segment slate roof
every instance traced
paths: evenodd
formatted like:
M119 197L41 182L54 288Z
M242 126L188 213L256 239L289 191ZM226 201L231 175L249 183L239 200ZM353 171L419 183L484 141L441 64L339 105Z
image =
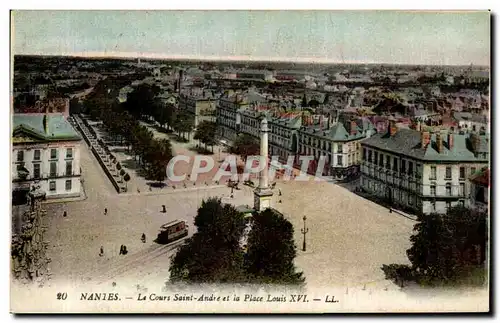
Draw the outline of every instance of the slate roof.
M272 118L271 121L272 123L283 126L293 129L298 129L300 128L302 124L302 120L301 116L295 116L297 117L289 118L284 117Z
M82 139L63 115L47 115L47 132L45 132L43 124L43 118L46 116L42 114L37 115L25 114L13 114L13 133L19 131L24 131L49 141L68 140L80 140Z
M356 131L354 135L351 135L349 131L350 126L350 122L343 123L339 122L335 123L330 129L322 129L318 126L308 127L301 130L305 133L327 139L333 141L349 141L361 139L366 137L366 130L374 130L373 126L369 120L365 118L361 119L356 119Z
M393 136L389 136L387 132L376 134L364 140L362 144L372 147L401 154L415 159L431 161L450 161L487 162L487 159L476 157L470 149L469 135L465 135L453 134L453 143L452 148L448 147L446 135L442 135L443 145L443 151L439 154L437 150L436 134L431 134L431 141L425 148L421 148L421 135L419 131L411 129L399 129ZM485 136L480 136L480 143L479 152L489 152L489 138Z

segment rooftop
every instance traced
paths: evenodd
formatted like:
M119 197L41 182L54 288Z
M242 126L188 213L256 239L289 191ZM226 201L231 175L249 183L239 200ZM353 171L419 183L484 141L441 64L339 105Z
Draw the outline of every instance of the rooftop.
M453 137L453 143L450 147L447 142L447 135L441 136L443 150L440 154L437 150L438 145L436 134L430 134L430 143L424 148L421 147L421 132L411 129L398 129L394 136L389 136L388 132L379 133L363 141L363 145L378 148L384 150L396 152L416 159L432 161L456 161L479 162L487 162L487 158L478 157L472 152L471 147L470 135L449 134ZM486 136L478 136L480 140L478 150L478 152L485 153L489 153L489 138Z
M63 115L47 115L39 114L35 115L27 114L13 114L13 135L20 132L24 132L30 134L43 140L51 141L68 140L80 140L82 139ZM45 131L43 121L45 116L47 119L47 131Z

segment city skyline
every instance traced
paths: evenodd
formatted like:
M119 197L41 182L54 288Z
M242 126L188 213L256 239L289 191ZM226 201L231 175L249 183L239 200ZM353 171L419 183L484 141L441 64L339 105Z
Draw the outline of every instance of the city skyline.
M21 11L13 11L12 16L12 54L17 55L58 55L88 57L109 57L171 59L273 61L317 63L432 65L473 65L489 66L490 54L490 15L489 11L464 12L347 11Z

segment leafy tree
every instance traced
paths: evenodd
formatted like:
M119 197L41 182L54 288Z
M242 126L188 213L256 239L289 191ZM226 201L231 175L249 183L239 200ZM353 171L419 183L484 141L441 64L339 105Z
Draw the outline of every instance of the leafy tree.
M247 272L257 280L267 283L274 283L295 284L304 282L301 272L295 272L294 259L296 255L296 248L293 237L294 230L292 224L280 213L272 209L268 209L253 216L254 221L248 239L248 251L246 265Z
M222 204L219 198L211 198L202 202L195 220L197 231L179 250L171 259L170 274L171 281L183 281L201 283L215 283L234 282L243 279L242 270L243 256L238 243L245 226L243 215L236 210L232 205Z
M151 141L145 153L145 158L147 162L146 169L148 179L158 181L156 182L161 182L165 179L166 175L166 167L168 163L172 157L172 150L170 142L165 139L157 140Z
M307 101L306 94L304 93L301 104L302 108L307 107Z
M137 118L141 118L147 115L149 116L153 115L153 113L155 106L155 98L159 92L159 88L155 85L152 86L148 84L143 83L127 95L127 100L125 104L125 109L132 115Z
M414 227L415 234L411 236L412 247L406 251L411 264L410 270L411 274L404 272L406 276L423 284L440 282L442 283L453 282L469 274L473 269L483 265L486 258L486 251L488 238L487 227L487 213L474 210L458 206L449 209L446 215L435 214L423 215L418 215L418 222ZM388 279L403 274L395 269L406 270L394 264L382 267Z
M185 136L186 132L188 135L188 140L189 138L189 134L193 131L194 127L194 116L191 114L185 111L181 110L176 113L174 118L173 127L174 131L175 131L182 136L182 138L186 139Z
M311 99L313 100L309 101L308 106L313 108L317 108L318 107L320 103L315 99Z
M194 139L198 140L204 144L205 148L205 150L207 145L212 146L216 144L216 142L215 138L217 129L216 128L216 123L214 122L206 121L202 121L198 126L195 133L194 138Z
M241 134L236 137L231 148L232 153L236 154L241 156L245 162L249 156L255 155L259 155L260 151L260 144L258 140L252 136L247 134Z
M127 185L128 181L130 181L131 178L129 174L127 172L123 177L124 182L125 180L126 185L126 189L127 189Z

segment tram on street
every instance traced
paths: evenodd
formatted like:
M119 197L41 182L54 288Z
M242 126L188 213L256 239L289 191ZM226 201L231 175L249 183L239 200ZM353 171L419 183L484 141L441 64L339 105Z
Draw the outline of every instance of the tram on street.
M183 238L187 236L189 227L184 220L175 220L170 222L166 223L161 226L160 231L155 242L159 244L167 244Z

